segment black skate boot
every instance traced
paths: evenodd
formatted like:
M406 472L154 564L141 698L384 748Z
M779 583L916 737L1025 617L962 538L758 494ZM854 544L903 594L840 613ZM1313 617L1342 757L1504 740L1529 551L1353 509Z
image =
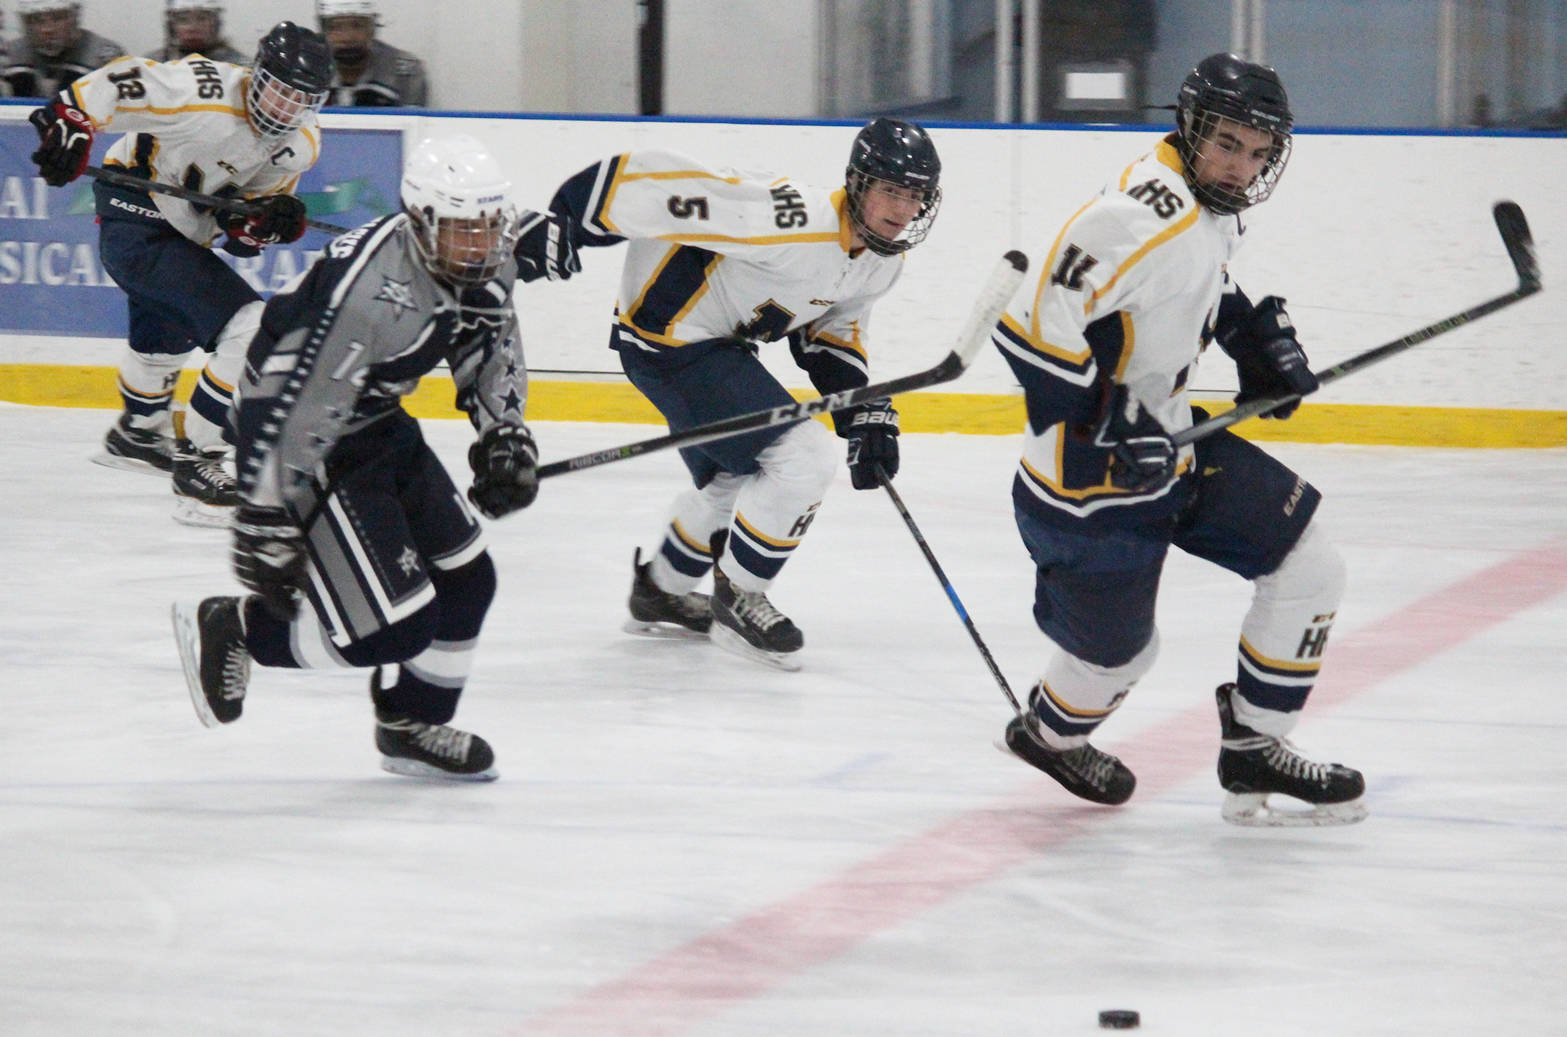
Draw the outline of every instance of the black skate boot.
M1221 726L1221 747L1217 765L1219 781L1228 794L1221 812L1227 823L1250 826L1299 826L1351 824L1364 819L1368 812L1359 800L1365 789L1362 773L1342 765L1316 763L1301 756L1287 740L1259 733L1235 720L1231 698L1237 687L1229 682L1215 690ZM1310 810L1274 809L1266 800L1273 792L1305 802Z
M687 637L707 634L712 624L712 613L709 596L701 593L674 594L661 590L653 580L650 572L651 562L643 563L638 548L633 557L634 579L628 603L631 617L622 627L628 632L658 637Z
M132 426L129 413L122 413L105 437L103 453L92 459L98 463L110 467L156 474L169 472L172 468L175 449L172 438L154 430Z
M376 745L382 756L381 769L398 775L468 781L491 781L499 777L492 748L482 737L442 724L427 723L411 717L390 714L378 708L375 736ZM372 699L378 698L382 671L378 666L372 676Z
M803 646L803 635L793 622L776 609L763 592L751 592L735 587L716 564L713 570L714 590L711 600L712 623L710 637L714 643L730 651L791 671L799 669L801 664L794 656Z
M176 441L172 470L172 487L177 499L174 519L188 525L223 528L229 526L239 500L237 483L226 469L222 451L206 453L197 450L188 440L180 439Z
M175 637L192 703L201 722L209 728L233 722L241 716L250 673L251 658L245 645L242 618L243 599L232 597L210 597L195 605L180 603L173 606L172 615Z
M1033 697L1038 694L1037 689L1031 697L1026 719L1015 716L1005 730L1005 745L1014 755L1047 774L1076 796L1097 803L1116 806L1127 801L1135 789L1136 777L1119 759L1086 743L1071 749L1057 750L1047 747L1038 733L1033 710Z

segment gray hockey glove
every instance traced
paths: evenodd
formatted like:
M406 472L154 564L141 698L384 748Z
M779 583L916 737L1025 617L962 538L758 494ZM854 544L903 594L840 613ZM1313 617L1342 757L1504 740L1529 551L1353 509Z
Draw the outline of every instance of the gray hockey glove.
M899 468L899 416L888 400L880 400L834 413L834 419L838 434L848 441L847 462L853 486L856 490L875 489L881 486L875 469L880 466L889 481L896 475Z
M1238 405L1252 400L1293 395L1304 396L1316 391L1318 383L1298 342L1293 324L1284 308L1285 299L1275 296L1268 296L1259 301L1251 314L1221 340L1221 345L1236 362L1241 390L1234 400ZM1301 403L1296 399L1262 414L1262 418L1287 419Z
M224 249L237 256L246 257L257 255L264 246L297 241L303 234L307 225L307 210L305 204L295 196L286 194L264 196L249 203L258 210L250 214L231 210L221 211L216 216L228 237L223 245Z
M52 187L60 187L80 177L87 166L93 137L93 125L86 113L59 100L30 112L29 119L39 134L40 146L31 156L45 182Z
M495 520L531 504L538 493L537 450L531 434L525 426L503 424L490 427L470 446L468 458L475 477L467 495L476 509L487 518Z
M232 564L239 582L261 598L266 608L282 620L292 619L298 608L296 593L300 588L304 570L305 558L302 532L285 509L243 503L238 506L233 522Z
M570 220L553 212L524 212L520 224L522 228L514 252L518 268L518 280L526 283L543 278L550 280L564 280L581 271L577 240L574 228Z
M1109 479L1113 487L1134 492L1151 492L1168 484L1176 475L1178 454L1170 435L1130 392L1126 385L1116 385L1093 431L1093 445L1110 451Z

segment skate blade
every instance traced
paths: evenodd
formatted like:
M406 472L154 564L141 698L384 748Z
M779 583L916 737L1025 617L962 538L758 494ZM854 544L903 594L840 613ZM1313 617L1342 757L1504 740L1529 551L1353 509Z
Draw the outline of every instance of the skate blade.
M168 477L170 469L166 468L160 468L148 462L103 451L89 458L93 463L110 468L157 476Z
M769 665L788 672L795 672L801 669L803 662L798 658L799 652L783 653L771 652L756 648L728 628L715 621L708 635L710 641L715 645L733 654Z
M709 636L707 632L700 632L672 623L657 621L641 621L629 618L620 628L625 632L655 639L678 640L707 640Z
M212 711L201 688L198 652L199 636L197 614L198 605L177 603L172 606L171 615L175 638L190 699L200 722L207 728L216 728L222 725Z
M190 498L178 497L172 518L177 522L191 527L228 529L231 525L235 508L231 506L208 505Z
M437 779L444 781L488 782L496 780L499 776L498 769L493 765L484 771L469 774L453 773L423 762L400 757L391 757L382 755L381 766L384 771L406 777Z
M1246 827L1316 827L1348 825L1360 822L1368 816L1367 808L1358 800L1335 804L1304 805L1301 809L1281 808L1269 804L1267 793L1229 793L1220 810L1223 820L1231 824Z

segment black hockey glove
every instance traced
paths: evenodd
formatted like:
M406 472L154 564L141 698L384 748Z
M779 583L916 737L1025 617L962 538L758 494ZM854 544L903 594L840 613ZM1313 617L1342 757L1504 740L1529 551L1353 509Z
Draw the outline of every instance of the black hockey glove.
M525 426L503 425L491 426L470 448L468 458L475 477L467 498L483 516L496 520L531 504L538 493L537 452L533 438Z
M886 399L835 412L834 419L838 434L848 441L847 462L853 486L856 490L875 489L881 485L875 470L878 464L890 482L899 469L899 415Z
M553 212L524 212L520 223L522 230L514 250L518 268L518 280L526 283L543 278L550 280L564 280L581 271L576 232L570 220Z
M1134 492L1151 492L1169 483L1176 476L1178 455L1170 435L1142 405L1125 385L1116 385L1094 429L1093 445L1112 451L1108 477L1113 487Z
M40 148L31 155L31 159L39 168L41 176L49 186L60 187L80 177L87 166L93 137L92 123L86 113L57 99L49 105L34 110L28 117L40 136Z
M307 212L305 204L295 196L288 194L276 194L250 200L249 206L257 211L249 214L231 210L220 210L217 214L218 221L228 236L222 247L236 256L255 256L264 246L297 241L306 230Z
M280 619L292 619L298 608L296 593L300 588L304 570L305 558L302 532L285 509L242 504L237 508L233 523L232 563L239 582L261 598L266 608Z
M1318 383L1296 338L1293 324L1284 308L1285 299L1269 295L1258 302L1252 313L1221 339L1221 345L1236 362L1241 390L1235 398L1237 405L1252 400L1293 395L1304 396L1316 391ZM1298 398L1262 414L1262 418L1287 419L1301 403Z

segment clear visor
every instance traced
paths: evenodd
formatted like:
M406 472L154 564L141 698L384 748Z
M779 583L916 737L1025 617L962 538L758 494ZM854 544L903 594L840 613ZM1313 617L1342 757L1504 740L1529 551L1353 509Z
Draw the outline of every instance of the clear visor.
M326 99L326 92L307 92L285 83L263 68L253 71L247 95L247 112L252 126L262 137L280 137L305 125L311 113L319 112Z
M512 254L519 232L520 214L516 208L509 208L476 217L430 216L416 212L410 213L418 232L415 239L431 272L449 283L460 286L479 285L496 276Z

